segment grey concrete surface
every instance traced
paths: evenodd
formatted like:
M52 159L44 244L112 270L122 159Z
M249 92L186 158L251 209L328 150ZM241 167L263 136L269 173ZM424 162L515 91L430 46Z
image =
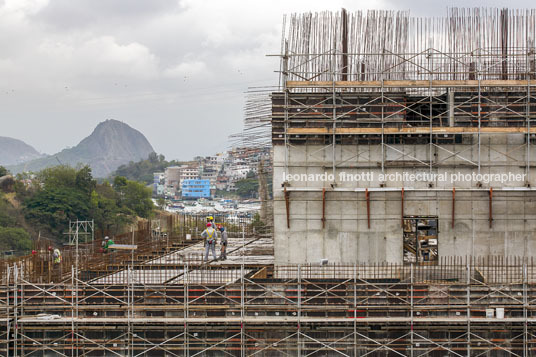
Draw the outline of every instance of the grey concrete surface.
M439 256L485 256L489 255L510 256L529 256L536 253L536 192L527 190L536 186L536 171L531 167L525 180L489 183L473 181L453 182L449 181L415 182L399 180L380 181L382 154L381 145L337 145L335 149L335 164L334 181L289 181L285 184L290 192L290 229L287 228L285 199L282 187L285 180L284 174L312 174L333 173L332 146L302 145L290 146L287 153L284 145L275 145L274 150L274 243L276 264L297 263L317 263L322 259L328 259L330 263L354 263L403 262L400 188L404 187L404 216L437 216L439 224ZM464 139L465 144L433 146L427 145L396 145L384 146L384 173L406 172L411 173L429 173L430 169L418 162L433 163L432 173L463 174L494 174L509 173L521 175L526 173L527 146L523 134L495 135L481 135L480 160L475 135ZM363 172L373 172L374 180L342 181L338 175L342 172L353 175ZM367 224L367 213L365 193L352 191L361 188L370 188L370 229ZM325 227L322 227L322 188L326 188ZM492 197L492 228L489 227L489 188L494 189ZM452 188L456 188L454 227L452 227ZM530 145L530 159L536 158L536 148ZM381 186L398 191L377 192ZM512 191L515 187L526 191ZM477 165L480 161L480 172Z

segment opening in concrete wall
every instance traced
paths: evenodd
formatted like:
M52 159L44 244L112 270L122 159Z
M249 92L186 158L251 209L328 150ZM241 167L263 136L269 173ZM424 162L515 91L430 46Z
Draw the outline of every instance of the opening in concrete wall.
M434 265L438 263L438 216L404 216L403 243L403 260L405 264Z

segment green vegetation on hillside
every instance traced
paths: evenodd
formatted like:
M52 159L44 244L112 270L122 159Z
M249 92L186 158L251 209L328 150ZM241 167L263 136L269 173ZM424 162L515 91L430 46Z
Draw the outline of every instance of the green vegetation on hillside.
M158 155L153 152L148 157L146 160L142 160L138 162L131 162L126 165L121 165L116 171L111 174L112 177L121 176L133 181L145 182L147 184L153 183L153 174L156 172L163 172L167 167L181 165L182 163L174 160L170 161L166 161L164 155Z
M28 197L23 201L25 218L33 224L43 231L48 231L55 236L60 236L68 230L68 226L69 220L86 220L90 219L90 194L94 189L96 184L91 175L91 170L86 166L78 171L68 166L57 166L52 168L48 168L38 173L33 186L34 188Z
M258 191L259 183L257 178L244 178L246 179L239 180L235 182L236 194L241 198L245 199L250 198L254 198L258 197Z
M255 173L250 171L244 179L239 180L235 182L236 193L239 197L243 199L254 198L258 197L259 184L259 180ZM270 176L268 179L268 196L271 197L272 195L272 180Z
M4 252L9 251L13 251L16 253L21 253L26 252L32 248L32 244L31 239L29 233L25 230L21 228L5 227L0 227L0 250Z
M217 198L232 199L236 199L241 198L235 193L237 192L232 191L222 190L216 189L215 196Z
M31 240L30 235L23 227L24 219L20 213L9 201L7 195L0 191L0 252L10 251L14 251L17 253L21 253L30 249L31 249ZM0 166L0 177L9 173L7 171L4 167Z
M96 233L100 235L119 233L126 225L134 220L136 216L149 219L153 212L153 204L151 198L151 192L142 184L117 176L113 186L106 181L99 185L93 178L90 169L87 165L79 169L75 169L68 166L58 166L40 171L30 188L21 188L20 196L25 198L23 204L23 210L27 221L42 231L47 232L55 238L66 237L62 234L67 231L69 220L94 220Z
M69 230L69 220L94 220L96 236L122 234L127 225L135 221L136 217L149 218L153 215L154 206L151 197L151 190L146 188L144 184L129 180L123 177L116 177L112 185L106 181L99 184L93 177L90 167L86 166L76 169L69 166L57 166L45 169L34 175L18 175L14 185L14 192L0 192L0 252L13 250L17 254L27 253L32 247L32 237L36 237L40 231L42 237L50 238L57 241L65 241L68 237L64 234ZM6 174L5 169L0 165L0 174Z

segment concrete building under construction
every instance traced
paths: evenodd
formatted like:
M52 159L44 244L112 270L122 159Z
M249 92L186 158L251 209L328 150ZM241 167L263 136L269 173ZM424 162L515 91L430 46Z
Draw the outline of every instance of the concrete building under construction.
M534 12L477 9L472 11L451 9L445 18L417 19L400 12L336 13L308 14L292 17L281 54L281 90L272 94L272 136L274 155L274 202L276 263L316 263L324 259L337 263L383 262L435 264L440 256L530 256L536 254L535 132L536 99L534 95L536 79Z

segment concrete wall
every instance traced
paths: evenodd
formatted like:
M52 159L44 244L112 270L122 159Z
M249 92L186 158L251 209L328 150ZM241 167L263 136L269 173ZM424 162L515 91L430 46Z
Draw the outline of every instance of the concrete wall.
M500 191L506 187L526 187L527 182L535 187L536 172L531 169L527 181L494 182L490 183L472 181L451 183L450 180L429 182L395 181L380 182L382 154L385 159L385 173L421 173L430 171L416 160L429 162L431 156L434 164L433 173L462 174L479 173L474 163L478 163L479 152L475 137L464 137L465 144L443 145L439 148L426 145L393 145L382 152L381 145L338 145L335 149L336 170L333 181L288 181L290 196L290 229L287 228L285 202L282 186L285 179L284 174L313 174L332 173L333 146L305 145L291 146L287 152L282 144L274 146L274 189L275 255L276 263L317 263L325 257L331 262L351 263L358 262L402 262L401 191L384 192L372 191L383 185L388 188L404 187L404 216L439 216L439 256L490 255L520 256L536 254L536 192L517 191ZM523 135L496 135L482 135L480 151L481 174L510 173L522 175L526 173L525 162L527 146ZM340 181L340 172L355 174L369 171L375 176L372 181ZM365 192L352 192L356 188L370 188L370 228L368 228ZM326 227L322 227L322 187L326 187ZM493 228L489 227L489 187L494 189L492 201ZM452 187L457 189L455 197L455 225L452 229ZM536 150L531 146L530 158L536 158ZM452 154L459 151L462 158ZM289 162L285 166L285 155Z

